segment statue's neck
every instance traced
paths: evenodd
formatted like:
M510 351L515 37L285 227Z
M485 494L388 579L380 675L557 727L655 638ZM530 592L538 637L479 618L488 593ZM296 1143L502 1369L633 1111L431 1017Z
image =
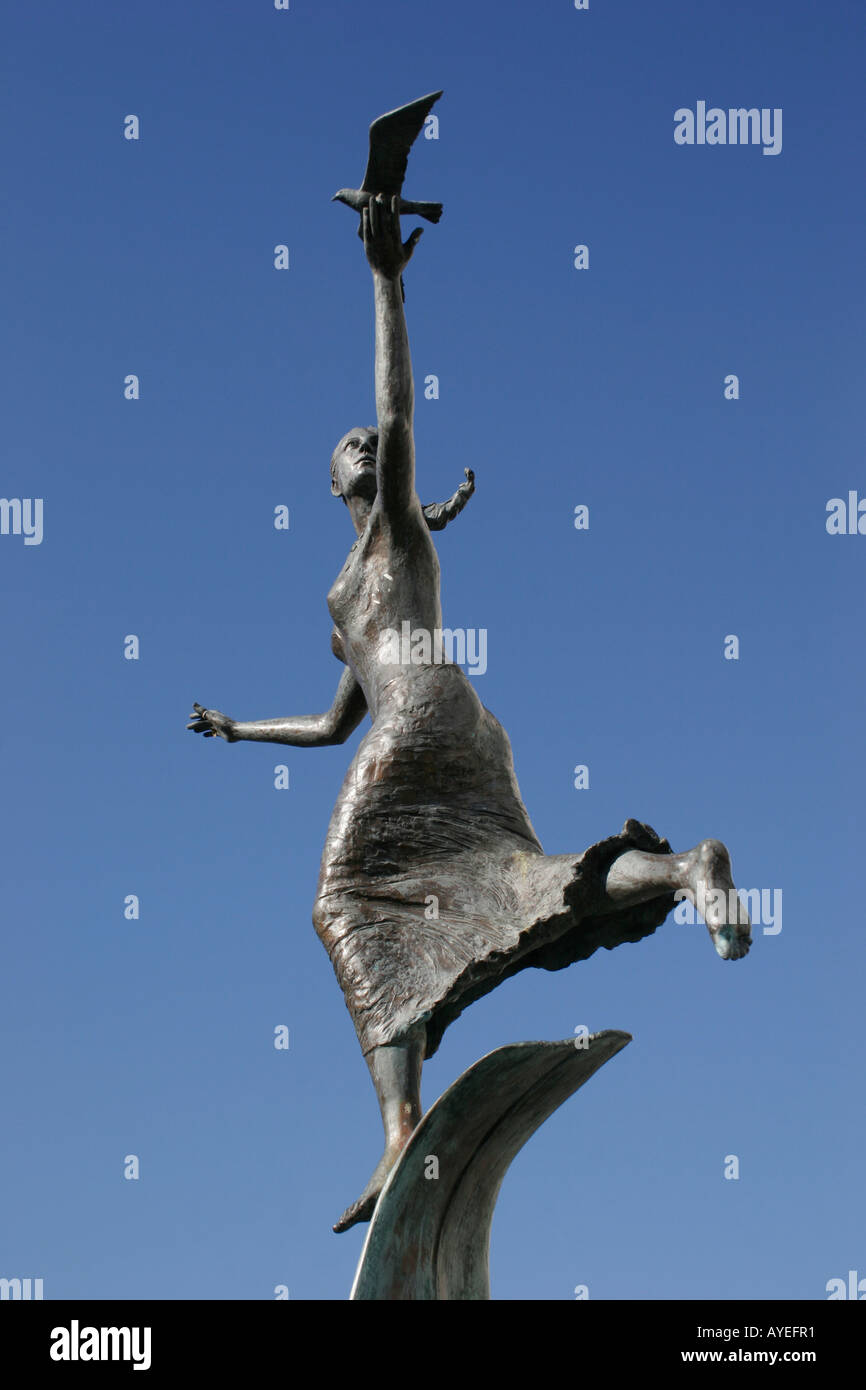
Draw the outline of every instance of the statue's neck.
M349 503L349 509L357 535L361 535L365 529L372 509L372 501L362 497L353 497Z

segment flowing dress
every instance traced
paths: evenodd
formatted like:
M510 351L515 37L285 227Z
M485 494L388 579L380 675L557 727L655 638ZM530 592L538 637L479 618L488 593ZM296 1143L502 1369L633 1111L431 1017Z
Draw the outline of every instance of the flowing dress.
M609 865L628 848L671 854L670 845L645 824L629 819L621 832L578 854L545 856L522 801L506 732L481 702L461 667L449 664L409 667L373 720L347 772L327 833L313 915L314 926L329 954L364 1051L402 1040L416 1023L426 1024L426 1057L434 1055L446 1027L471 1003L517 971L530 966L558 970L589 956L597 949L639 940L659 927L674 905L673 893L639 905L610 911L603 890ZM352 596L342 575L328 597L337 628ZM359 562L350 555L344 574Z

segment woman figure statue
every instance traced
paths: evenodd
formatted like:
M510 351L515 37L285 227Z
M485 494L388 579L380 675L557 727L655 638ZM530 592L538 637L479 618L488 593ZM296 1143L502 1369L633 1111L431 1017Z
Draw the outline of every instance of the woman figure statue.
M751 927L733 889L729 856L721 842L709 839L679 854L644 824L628 819L622 832L579 854L546 855L536 837L516 783L509 740L460 667L442 659L439 564L430 533L455 514L471 489L471 478L447 505L424 512L415 491L413 425L414 390L400 279L422 231L401 242L398 199L378 196L362 212L363 243L374 283L376 428L355 428L341 439L331 459L331 488L347 507L358 537L328 596L335 652L346 665L331 708L324 714L243 723L196 704L189 727L208 736L306 746L342 744L369 712L372 721L346 775L328 830L313 913L314 926L332 961L372 1076L385 1130L385 1152L364 1190L333 1229L342 1230L370 1218L386 1178L421 1117L421 1063L435 1052L446 1027L470 1003L525 966L555 969L654 932L673 907L677 890L699 903L718 954L727 961L746 955ZM411 660L394 634L412 633Z

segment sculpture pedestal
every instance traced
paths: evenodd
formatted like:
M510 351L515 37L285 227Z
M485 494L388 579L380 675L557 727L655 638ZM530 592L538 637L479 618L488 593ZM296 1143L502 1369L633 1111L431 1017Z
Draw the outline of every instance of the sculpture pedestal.
M382 1191L365 1241L351 1295L352 1300L489 1300L489 1239L494 1207L506 1171L517 1153L539 1126L601 1066L632 1040L626 1032L609 1030L576 1041L511 1043L485 1055L444 1092L419 1123Z

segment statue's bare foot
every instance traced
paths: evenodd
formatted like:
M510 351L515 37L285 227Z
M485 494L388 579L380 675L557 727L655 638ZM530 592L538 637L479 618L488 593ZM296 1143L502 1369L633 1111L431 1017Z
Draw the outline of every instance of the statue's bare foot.
M387 1178L405 1144L399 1144L388 1146L366 1187L359 1198L349 1206L332 1229L339 1234L358 1223L371 1220L380 1194Z
M718 954L723 960L739 959L746 955L751 945L751 925L747 910L737 894L732 877L730 858L726 847L718 840L708 839L701 842L693 853L688 885L695 896L696 905L703 915Z

